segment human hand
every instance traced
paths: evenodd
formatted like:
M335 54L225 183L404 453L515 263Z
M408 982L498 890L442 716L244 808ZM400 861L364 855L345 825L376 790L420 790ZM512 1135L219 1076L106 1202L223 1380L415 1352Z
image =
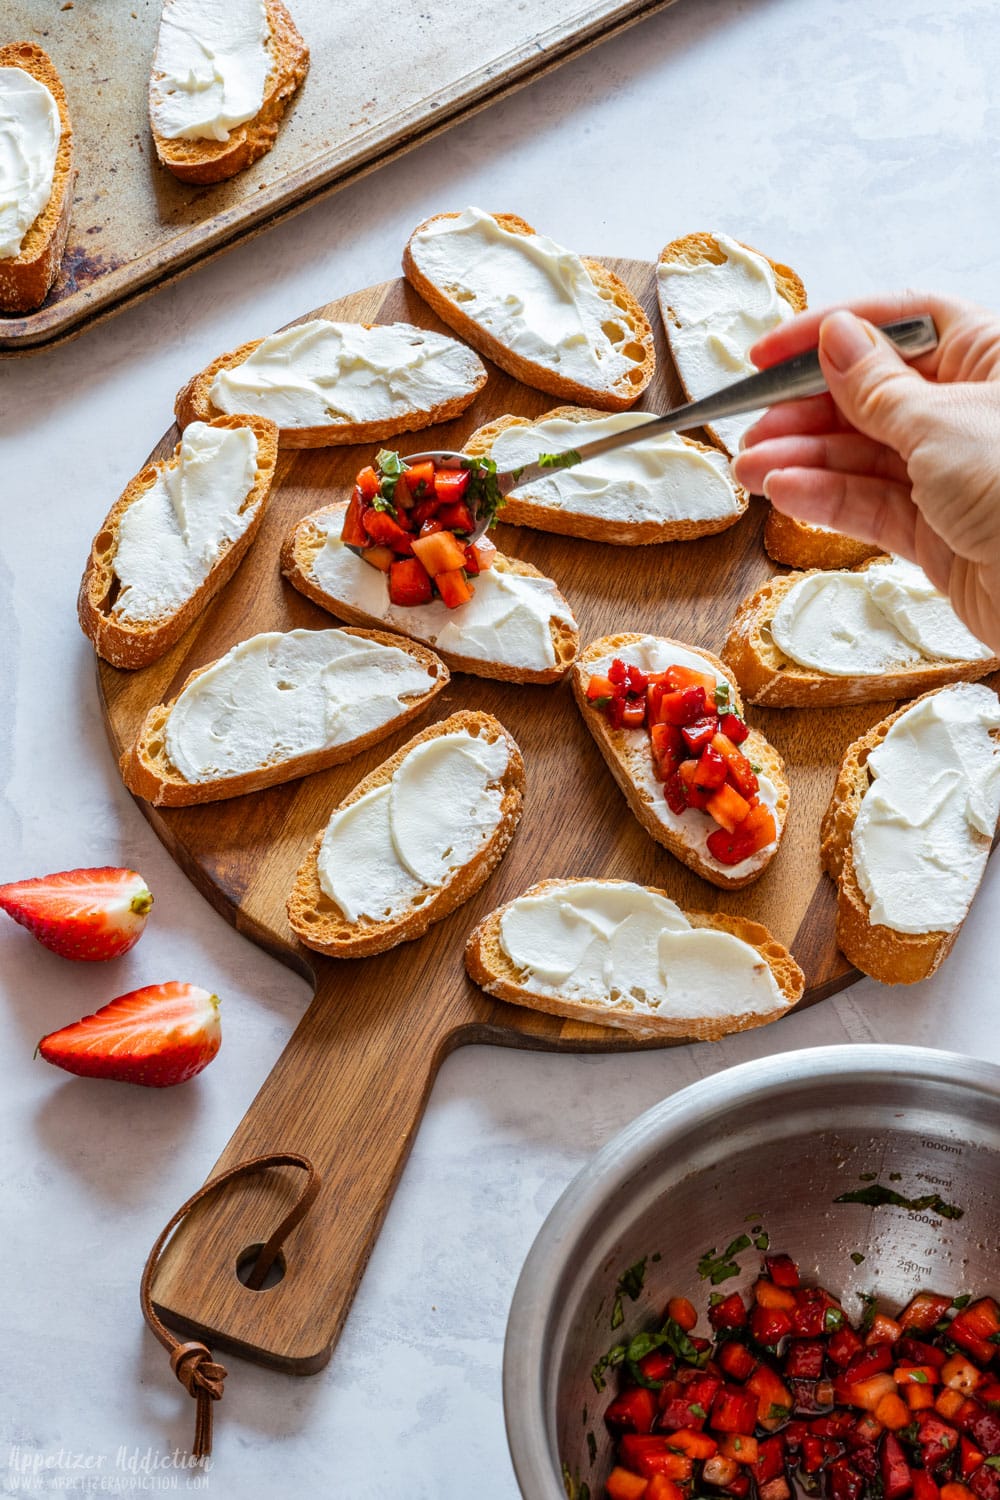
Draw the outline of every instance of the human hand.
M750 355L761 369L816 346L830 393L773 407L747 433L733 467L736 479L753 492L765 494L777 509L807 522L828 526L917 563L974 633L1000 655L1000 316L971 303L948 297L910 292L852 303L850 308L803 314L779 326L755 345ZM873 325L920 314L931 313L939 331L937 350L907 365Z

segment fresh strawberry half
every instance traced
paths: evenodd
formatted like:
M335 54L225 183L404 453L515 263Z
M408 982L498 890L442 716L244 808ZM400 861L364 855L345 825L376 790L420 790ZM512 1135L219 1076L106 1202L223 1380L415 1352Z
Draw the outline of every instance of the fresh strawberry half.
M203 1070L218 1052L221 1041L218 997L202 988L180 981L140 988L116 998L95 1013L43 1038L36 1049L47 1061L77 1075L112 1079L153 1087L167 1087L187 1080Z
M96 962L117 957L130 950L141 936L154 898L139 873L122 868L103 867L68 871L0 886L0 907L35 936L43 945L66 958Z

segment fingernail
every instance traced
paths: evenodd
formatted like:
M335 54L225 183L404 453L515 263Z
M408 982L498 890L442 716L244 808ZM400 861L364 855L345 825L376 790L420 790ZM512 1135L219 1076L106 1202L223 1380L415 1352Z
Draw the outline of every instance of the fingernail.
M845 373L870 353L876 342L873 330L865 322L846 310L839 310L826 317L820 327L820 349L838 372Z
M754 431L757 424L755 422L743 432L739 440L738 448L741 452L751 445L752 439L751 435Z
M769 471L765 476L762 482L761 490L764 496L769 499L771 498L770 487L771 479L776 471Z

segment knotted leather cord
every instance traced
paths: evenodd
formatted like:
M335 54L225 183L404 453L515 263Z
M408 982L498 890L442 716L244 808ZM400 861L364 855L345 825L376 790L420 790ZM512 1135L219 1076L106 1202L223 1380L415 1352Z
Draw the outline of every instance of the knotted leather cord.
M253 1291L260 1289L285 1239L304 1217L315 1200L321 1184L320 1175L310 1160L300 1154L273 1152L245 1160L206 1182L180 1206L158 1237L147 1258L140 1285L140 1304L145 1321L159 1341L170 1354L171 1369L197 1404L193 1457L200 1458L211 1454L213 1403L221 1399L227 1370L214 1360L210 1350L200 1341L182 1342L171 1333L155 1312L150 1288L166 1241L190 1210L209 1194L240 1177L248 1176L275 1166L297 1166L307 1174L306 1184L298 1199L260 1249L251 1274L244 1284Z

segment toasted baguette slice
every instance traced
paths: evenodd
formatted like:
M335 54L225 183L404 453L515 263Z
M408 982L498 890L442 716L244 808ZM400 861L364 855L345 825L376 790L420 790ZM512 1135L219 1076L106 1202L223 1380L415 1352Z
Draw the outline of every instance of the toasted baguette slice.
M28 229L17 257L0 258L0 311L11 313L31 312L44 301L57 275L67 239L72 203L74 177L73 158L73 134L65 90L55 66L42 48L29 41L0 46L0 67L21 69L47 88L54 98L60 117L61 131L54 169L52 190L48 202Z
M682 436L685 445L710 456L734 494L732 514L706 519L631 520L609 513L598 515L576 512L569 508L533 500L529 494L512 493L505 501L502 514L504 523L615 545L641 545L678 540L689 540L723 531L740 519L748 505L748 493L728 475L728 462L718 449ZM489 458L498 435L513 427L530 427L542 422L558 419L573 423L584 423L607 415L596 409L564 406L553 409L536 418L506 415L476 430L463 445L463 451L475 457Z
M644 787L637 778L638 757L641 753L643 767L651 760L648 744L637 745L634 730L613 729L604 715L587 702L586 690L595 663L604 658L623 654L628 661L628 648L645 639L640 633L622 633L594 640L581 652L572 674L574 694L581 713L632 813L653 839L706 880L723 889L740 889L763 875L779 848L787 819L790 791L783 759L763 735L753 728L740 748L744 754L774 785L777 795L773 813L777 830L776 842L745 862L750 868L728 867L713 859L705 845L706 831L715 827L707 815L688 810L680 819L680 829L671 828L658 813L661 805L666 808L662 786L657 782ZM724 663L710 652L667 637L658 637L665 647L674 647L703 659L707 669L721 675L729 684L733 712L742 715L743 707L737 682Z
M554 664L514 665L467 655L437 646L437 631L419 631L419 622L398 623L388 615L374 615L327 591L316 577L315 564L330 534L338 538L347 503L338 502L303 517L290 532L281 551L282 572L299 591L338 618L355 625L396 630L405 637L426 642L452 670L497 680L530 683L550 683L562 678L574 660L579 646L578 630L568 604L552 582L531 564L496 553L493 566L500 573L512 573L524 578L544 580L553 593L549 627L554 657ZM474 600L449 614L459 620L476 605ZM368 570L369 564L358 558L358 568ZM415 607L410 613L416 617L420 607Z
M877 676L831 676L799 665L785 656L773 639L769 624L786 594L798 580L825 569L814 569L773 577L738 607L722 652L722 660L734 674L748 702L770 708L839 706L865 702L884 702L912 696L958 681L974 681L1000 668L996 657L970 661L928 661ZM889 559L881 554L851 571L860 571Z
M240 514L252 513L253 519L237 540L225 545L217 561L194 594L173 613L154 620L134 622L116 618L112 610L117 593L115 562L120 524L127 509L149 489L163 469L178 465L182 444L178 443L171 458L148 465L135 476L112 508L94 540L79 590L78 611L81 627L94 644L97 654L117 667L133 670L149 665L171 648L233 575L255 539L266 508L277 456L277 428L270 420L256 417L229 416L214 419L210 426L230 430L251 427L258 442L255 484L240 508Z
M414 255L413 238L433 222L462 217L459 213L435 214L417 226L403 252L402 265L405 277L440 318L477 350L517 380L567 401L608 410L621 410L632 405L651 380L656 362L652 329L641 305L623 281L598 260L582 256L582 261L601 297L608 302L608 322L621 327L621 338L614 341L631 365L612 386L590 387L565 376L551 366L530 360L501 342L487 327L469 316L447 290L434 284L421 270ZM530 236L537 232L518 216L500 213L491 216L509 233Z
M154 123L153 100L159 75L154 70L150 79L150 125L157 156L161 164L177 178L190 184L207 185L230 179L272 149L277 136L278 126L292 97L304 80L309 66L309 52L282 0L266 0L266 15L270 33L268 44L271 60L260 110L254 118L231 130L226 142L203 139L167 138L159 133ZM164 10L170 7L171 0L165 0Z
M892 726L918 703L944 689L939 688L919 696L879 722L847 748L839 769L833 793L821 825L820 855L823 867L837 886L837 944L848 960L864 973L885 984L910 984L931 976L950 953L962 925L951 930L914 934L902 933L881 924L872 924L868 902L857 880L853 857L852 833L863 799L872 781L867 768L868 756L885 738Z
M291 927L305 945L332 957L351 958L375 954L422 936L432 924L443 919L480 889L495 869L512 839L522 811L525 782L524 764L516 741L497 719L481 711L460 711L420 732L356 785L332 812L338 812L377 787L387 784L410 751L430 739L462 731L491 742L505 740L510 756L499 785L502 790L499 821L493 833L471 861L453 871L443 885L433 888L430 897L381 922L365 917L351 922L321 888L317 860L326 829L320 829L299 870L286 906Z
M801 999L805 985L803 973L789 951L775 939L766 927L743 918L720 913L683 912L692 927L727 932L758 951L761 962L769 967L785 1004L767 1013L734 1010L730 1015L705 1017L671 1015L638 1009L627 997L619 996L604 1005L532 991L504 950L500 936L502 919L512 902L491 912L471 933L465 951L466 968L472 980L490 994L504 1001L579 1021L623 1029L645 1038L710 1041L779 1019ZM549 879L532 886L524 896L536 896L565 887L592 882L576 879ZM644 888L652 894L670 899L668 892L652 887ZM601 880L600 885L629 886L630 882Z
M464 350L467 357L465 383L454 396L427 409L415 409L390 419L358 423L338 419L327 424L308 427L279 428L279 445L289 448L311 448L369 443L451 420L467 409L486 382L488 373L472 350ZM243 363L265 340L257 338L218 358L188 382L177 394L174 413L182 431L193 420L208 421L221 414L212 402L209 391L218 370L233 368ZM364 328L374 328L376 324L362 324Z
M763 538L765 550L774 561L800 570L853 568L881 554L881 548L838 532L814 525L783 513L772 507L767 514Z
M677 262L692 266L701 263L723 264L727 257L712 232L697 232L669 242L660 253L658 263ZM745 249L762 256L768 263L774 274L777 291L796 313L804 311L807 304L805 288L797 273L786 265L776 262L742 241L736 241ZM679 380L688 400L695 399L689 387L677 354L675 331L679 325L663 283L657 278L657 287L661 316ZM705 429L714 442L733 457L735 450L714 426L706 425Z
M174 697L149 709L134 741L120 757L120 770L127 789L155 806L189 806L227 799L303 777L348 760L405 726L421 713L450 680L448 670L436 655L423 647L384 632L348 629L343 633L407 652L435 679L429 690L408 700L404 710L376 728L353 739L322 750L263 765L251 771L204 782L189 782L170 761L165 741L166 724L180 694L217 663L211 662L189 674Z

